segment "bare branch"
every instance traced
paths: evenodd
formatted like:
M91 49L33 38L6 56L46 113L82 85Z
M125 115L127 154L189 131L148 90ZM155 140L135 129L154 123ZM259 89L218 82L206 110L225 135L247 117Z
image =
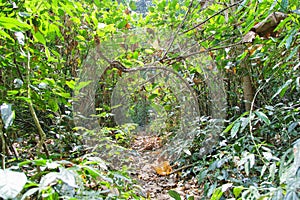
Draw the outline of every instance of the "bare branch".
M239 43L229 44L231 45L226 45L218 47L209 48L205 50L202 50L195 52L192 53L181 57L186 58L196 55L209 52L218 50L227 48L234 47L238 45L242 44L242 42L237 42Z

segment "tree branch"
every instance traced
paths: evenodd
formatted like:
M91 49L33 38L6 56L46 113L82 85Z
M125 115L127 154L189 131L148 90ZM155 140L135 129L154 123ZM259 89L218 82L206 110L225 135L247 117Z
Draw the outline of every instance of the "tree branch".
M34 120L34 122L38 130L40 140L39 141L37 145L37 152L40 153L42 148L43 146L47 157L48 159L49 157L49 153L46 145L44 144L46 139L46 135L42 128L35 111L33 105L31 97L30 79L30 70L31 72L30 65L30 55L28 51L27 60L28 60L27 63L27 97L29 102L28 103L30 112Z
M180 34L180 35L183 34L184 34L192 30L193 30L202 25L208 21L216 16L232 7L236 6L237 5L243 1L239 1L235 3L234 3L219 11L206 19L200 23L185 31Z
M170 49L173 44L176 37L179 32L179 31L182 27L187 18L188 15L192 7L194 0L191 0L191 1L188 8L187 12L185 14L184 18L178 27L175 33L174 33L172 38L169 44L167 49L166 50L163 54L162 59L161 57L162 61L166 56Z

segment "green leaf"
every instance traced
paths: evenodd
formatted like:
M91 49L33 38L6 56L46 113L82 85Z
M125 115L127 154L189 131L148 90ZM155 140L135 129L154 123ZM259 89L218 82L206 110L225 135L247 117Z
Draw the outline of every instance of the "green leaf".
M286 40L286 44L285 45L287 49L289 49L291 45L291 44L293 41L295 34L299 31L297 30L295 28L291 30L289 35L287 39Z
M253 112L257 115L257 117L268 125L270 125L271 122L270 121L266 115L262 112L258 111Z
M286 83L280 87L276 93L272 96L271 100L275 98L276 96L280 95L281 99L283 97L290 84L291 84L293 80L292 79L288 79L290 80L286 81Z
M8 34L4 31L0 29L0 34L1 36L10 40L13 42L15 42L15 40Z
M211 200L219 200L222 196L223 195L222 188L217 188L213 193L212 197L211 195Z
M290 60L292 58L294 57L292 56L296 56L294 55L298 53L298 50L299 46L293 47L293 50L292 51L286 59L286 62Z
M145 53L149 54L153 54L155 52L151 49L145 49Z
M178 192L177 192L173 190L169 190L168 193L170 196L176 200L181 200L181 198Z
M37 31L39 32L34 33L33 35L36 40L41 43L45 45L46 45L46 41L44 37L41 33L42 32Z
M30 26L29 25L14 18L4 17L0 17L0 26L1 26L6 29L29 29L32 27Z
M188 195L187 200L194 200L195 199L194 196L189 196Z
M288 10L289 0L282 0L280 6L281 6L281 10L283 11L287 11Z
M233 188L233 193L236 199L238 196L239 196L244 188L243 186L240 186Z
M132 10L136 10L137 9L136 2L134 1L130 1L129 6L131 9Z
M71 89L74 90L75 86L75 81L73 80L69 80L71 81L66 81L66 85Z
M152 100L156 98L158 95L159 94L151 94L148 98L148 100Z
M25 174L21 172L15 172L8 169L4 170L0 170L0 197L4 198L5 199L14 199L22 190L27 181L27 178Z
M117 28L121 29L125 27L127 23L127 21L125 20L121 21L117 26Z
M231 130L231 137L234 138L238 132L241 124L239 121L235 123L234 124Z

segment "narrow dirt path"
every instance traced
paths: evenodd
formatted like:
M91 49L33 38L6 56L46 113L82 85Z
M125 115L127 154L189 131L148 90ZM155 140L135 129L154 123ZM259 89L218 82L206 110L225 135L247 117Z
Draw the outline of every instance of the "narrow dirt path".
M197 179L194 177L188 179L181 177L181 173L180 171L173 173L175 166L171 166L169 162L173 161L169 161L159 158L159 149L162 145L161 139L157 136L148 136L140 135L135 138L132 144L132 149L136 150L139 156L133 157L133 168L135 169L131 174L140 184L142 186L144 195L150 199L165 200L169 200L173 198L168 195L168 190L174 190L180 194L182 199L186 199L190 196L194 196L194 199L201 199L201 190L197 183Z

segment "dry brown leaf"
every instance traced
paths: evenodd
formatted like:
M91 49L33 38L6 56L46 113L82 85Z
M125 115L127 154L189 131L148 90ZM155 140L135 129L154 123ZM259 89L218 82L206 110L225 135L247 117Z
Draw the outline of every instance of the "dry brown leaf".
M167 175L171 174L172 170L172 168L169 163L168 161L165 161L159 164L160 165L153 166L153 167L157 174L164 176Z

